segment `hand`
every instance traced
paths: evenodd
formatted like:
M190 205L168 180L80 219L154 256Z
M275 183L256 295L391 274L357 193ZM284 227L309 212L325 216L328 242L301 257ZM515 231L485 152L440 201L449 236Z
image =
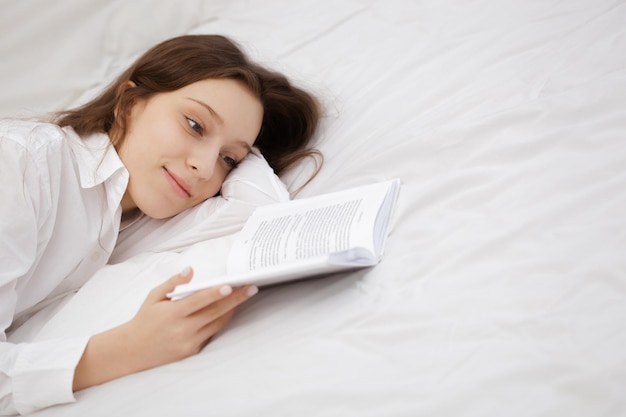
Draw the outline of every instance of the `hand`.
M129 337L139 346L145 361L150 362L151 367L178 360L197 353L208 343L209 339L221 330L234 314L235 308L257 292L256 286L246 286L233 289L227 285L205 289L179 300L171 301L166 295L178 285L189 282L194 272L189 268L175 276L151 291L136 315L129 323Z
M188 282L194 274L190 268L171 278L151 291L133 319L117 327L94 336L90 340L81 359L76 368L74 379L74 390L78 390L126 375L179 360L197 353L207 344L211 337L220 331L234 314L235 308L257 292L256 286L245 286L234 289L227 285L209 288L175 301L170 300L166 295L178 285Z

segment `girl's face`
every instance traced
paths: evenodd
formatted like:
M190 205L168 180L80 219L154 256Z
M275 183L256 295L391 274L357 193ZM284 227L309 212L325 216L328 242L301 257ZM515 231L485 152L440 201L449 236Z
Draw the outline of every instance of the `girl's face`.
M226 176L248 153L261 128L263 109L259 100L240 83L231 79L206 79L168 93L159 93L147 99L136 100L128 114L127 134L119 152L120 157L129 172L129 184L122 200L123 213L138 208L148 216L158 219L171 217L217 194Z

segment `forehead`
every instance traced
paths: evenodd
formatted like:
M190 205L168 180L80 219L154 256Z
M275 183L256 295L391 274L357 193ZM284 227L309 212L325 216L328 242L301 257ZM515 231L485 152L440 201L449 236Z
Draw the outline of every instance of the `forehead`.
M248 104L261 106L260 99L254 95L250 89L241 82L230 78L223 78L221 79L207 79L195 82L185 86L173 92L179 95L190 95L194 98L198 99L217 100L226 104L233 102L241 102L241 104Z
M224 79L207 79L193 83L173 92L177 99L191 105L207 108L209 113L229 130L232 135L242 139L251 136L255 139L262 122L263 108L259 99L241 82L226 78Z

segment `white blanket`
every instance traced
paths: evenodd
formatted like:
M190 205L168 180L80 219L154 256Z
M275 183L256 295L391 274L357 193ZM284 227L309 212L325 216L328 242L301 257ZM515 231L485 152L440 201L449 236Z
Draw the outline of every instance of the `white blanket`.
M71 104L98 88L146 47L179 33L223 33L240 42L255 58L284 72L320 96L327 112L316 140L326 159L323 170L297 197L327 192L398 176L404 182L383 262L373 268L264 290L243 306L230 325L196 357L80 391L76 403L43 409L37 416L405 416L626 416L626 16L625 0L473 0L357 0L336 2L268 0L256 3L243 0L170 2L164 0L56 2L35 1L6 4L1 15L0 116L30 115ZM215 256L215 271L220 271L232 234L208 240L188 241L182 247L137 254L105 269L54 313L33 338L59 337L96 332L132 315L147 290L196 257ZM311 166L304 163L281 178L293 192L309 174Z

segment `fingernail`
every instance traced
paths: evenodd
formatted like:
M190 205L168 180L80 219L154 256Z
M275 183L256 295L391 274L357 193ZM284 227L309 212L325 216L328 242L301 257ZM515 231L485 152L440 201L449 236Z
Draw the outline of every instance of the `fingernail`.
M189 275L191 271L191 267L190 266L186 266L181 272L180 275L184 277L185 277Z
M246 294L249 298L257 293L258 293L258 287L253 285L253 286L248 287L246 291Z
M226 296L232 293L232 287L229 285L223 285L219 290L220 295L225 296Z

